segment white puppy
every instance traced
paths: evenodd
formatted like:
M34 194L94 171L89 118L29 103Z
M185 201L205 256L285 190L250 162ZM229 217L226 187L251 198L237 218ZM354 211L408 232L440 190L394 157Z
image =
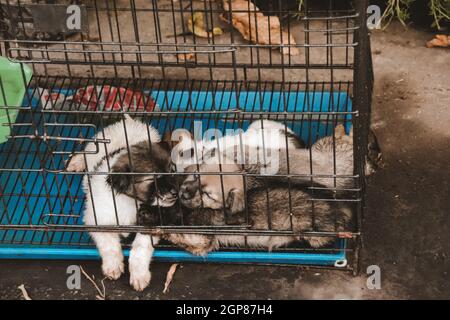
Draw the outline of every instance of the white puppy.
M121 193L116 193L107 182L107 173L111 172L111 168L119 157L128 152L130 147L141 142L150 140L152 144L160 141L160 135L156 129L139 121L132 120L129 116L125 116L125 120L109 126L97 133L93 139L109 139L110 143L98 143L98 151L95 142L88 143L84 151L93 153L79 154L70 159L67 170L79 172L87 170L88 174L84 177L83 186L86 196L86 204L84 214L84 224L91 226L128 226L136 224L136 215L140 201ZM149 269L150 259L154 250L151 237L146 235L137 234L132 244L129 260L130 284L137 290L141 291L149 284L151 276ZM120 239L120 234L105 232L90 232L91 236L95 242L102 259L102 270L105 276L111 279L118 279L124 271L124 259ZM153 243L156 244L160 240L153 236ZM129 235L125 233L121 233L125 237ZM92 175L88 173L97 173Z
M183 129L175 133L171 139L180 142L172 149L172 159L176 165L178 171L183 172L185 168L193 164L210 163L234 164L237 162L244 161L244 154L246 149L259 150L259 152L267 152L268 150L293 149L304 148L305 146L299 137L288 127L281 123L269 120L256 120L250 124L246 131L238 130L224 136L218 130L212 129L207 130L204 135L202 140L194 140L188 131Z

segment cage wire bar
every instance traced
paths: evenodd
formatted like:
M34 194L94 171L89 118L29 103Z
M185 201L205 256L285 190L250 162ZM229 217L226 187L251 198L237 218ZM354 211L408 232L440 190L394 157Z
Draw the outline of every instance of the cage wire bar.
M183 127L194 133L194 121L201 121L204 130L217 127L224 135L227 129L246 129L253 120L274 119L293 131L307 144L312 164L311 146L320 138L331 135L335 157L336 142L333 133L336 124L343 123L347 134L353 126L353 174L341 177L335 170L328 178L311 172L280 174L288 186L287 199L291 199L292 180L299 176L310 179L311 218L314 222L314 203L324 200L321 188L333 194L325 201L349 204L353 212L351 229L337 231L305 230L297 234L304 236L330 236L336 239L335 244L322 248L313 248L302 242L282 247L271 252L249 248L225 248L209 254L207 260L221 262L297 264L339 268L357 273L361 244L365 188L364 166L367 149L373 76L369 37L365 19L367 1L354 1L346 5L341 1L262 1L211 0L147 1L134 0L92 1L16 1L0 0L1 55L18 66L23 99L11 104L7 98L5 77L1 75L0 83L3 100L1 124L8 130L7 140L0 144L0 257L18 257L20 251L26 258L98 258L87 232L115 232L188 233L242 235L294 235L293 230L253 230L248 226L160 226L153 228L131 225L82 225L82 214L87 201L83 188L83 176L108 175L139 177L147 175L169 176L169 172L112 172L109 166L107 172L67 172L67 161L71 156L88 153L83 148L90 142L95 142L97 154L111 143L109 137L93 138L95 133L129 115L157 128L161 135ZM91 96L84 103L73 97L92 89L105 100L123 105L126 97L112 93L112 87L131 91L131 99L143 100L143 109L107 109ZM177 250L167 242L157 246L155 257L164 260L203 261L183 251ZM66 30L57 17L64 17L68 5L77 5L84 23L79 31ZM232 18L240 17L248 25L247 38L233 25ZM352 187L341 197L336 182L350 178ZM334 187L316 188L314 179L327 178L334 180ZM59 108L44 98L45 93L55 95ZM44 24L42 12L54 13ZM25 70L29 66L33 75L28 80ZM337 264L348 259L351 263L346 266ZM214 28L220 28L222 34L214 34Z

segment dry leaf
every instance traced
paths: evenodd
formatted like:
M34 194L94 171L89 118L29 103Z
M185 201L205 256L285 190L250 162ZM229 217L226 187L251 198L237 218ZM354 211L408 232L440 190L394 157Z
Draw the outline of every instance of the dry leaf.
M104 283L105 278L101 280L102 288L102 290L100 290L100 289L96 283L93 278L92 278L86 273L82 267L83 266L79 266L81 271L86 278L93 284L99 294L97 296L96 294L96 299L99 300L105 300L106 298L106 289ZM94 275L93 277L95 278Z
M190 31L197 36L207 38L211 38L215 36L222 35L223 33L222 29L218 27L214 27L212 31L213 32L208 32L205 28L204 21L204 17L202 12L195 12L189 17L188 22L188 27L189 31Z
M173 279L174 274L176 271L178 264L172 264L167 274L165 283L163 292L164 294L168 292L169 287Z
M181 53L177 54L177 56L178 60L183 62L186 61L190 61L194 60L194 53Z
M282 31L279 18L276 16L264 16L254 4L246 0L235 0L231 2L231 7L227 0L223 1L224 10L230 14L231 18L231 24L241 33L245 40L264 45L297 45L292 35L285 31ZM297 55L300 53L298 48L294 47L282 47L281 52L284 54ZM222 20L227 20L222 17Z
M21 290L23 296L25 300L32 300L28 294L26 288L25 290L25 286L23 284L19 286L18 289Z
M444 35L436 35L435 38L427 42L426 46L429 48L438 47L446 47L450 46L450 36Z

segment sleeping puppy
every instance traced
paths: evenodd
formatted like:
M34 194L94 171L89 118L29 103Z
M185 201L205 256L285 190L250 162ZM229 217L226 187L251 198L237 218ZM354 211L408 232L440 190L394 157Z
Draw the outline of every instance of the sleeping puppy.
M166 173L171 171L170 146L166 141L150 144L145 140L130 147L128 152L123 152L119 155L111 168L111 173L118 173L108 175L106 181L117 194L124 194L140 201L145 201L148 195L149 188L155 184L155 180L161 177L160 173ZM134 176L133 173L140 173Z
M251 161L249 154L256 153L251 149L245 154L246 160L244 166L244 170L248 173L260 174L267 167L275 169L278 176L268 177L271 182L278 183L286 180L285 174L296 174L290 178L290 182L300 187L305 187L314 184L319 184L327 188L334 188L345 189L354 188L357 178L354 174L354 156L353 149L354 145L353 134L353 129L347 136L344 125L340 124L335 127L333 135L327 136L318 140L308 149L297 148L295 149L289 149L289 153L282 149L278 149L278 157L269 157L266 159L257 159L257 162ZM368 147L369 153L365 162L364 167L366 175L372 174L378 166L381 158L381 154L374 135L370 133Z
M208 131L205 135L205 139L201 140L195 140L190 133L186 130L175 131L173 138L178 144L173 148L172 157L178 172L182 172L190 165L202 163L240 163L242 152L250 148L261 150L287 150L303 148L307 145L288 127L284 124L279 122L268 120L256 120L250 124L246 131L238 130L233 134L217 137L217 139L207 139L208 136L216 138L216 135L221 135L221 131Z
M130 176L130 173L147 172L166 172L170 166L170 154L167 148L160 142L160 136L156 129L139 121L134 120L126 115L123 121L111 125L96 134L95 139L107 139L111 141L98 147L92 142L88 144L85 149L86 154L79 154L70 159L66 171L89 172L83 179L83 187L86 194L86 201L83 220L85 225L92 226L126 226L135 225L137 210L146 193L147 188L153 184L155 176L151 174ZM102 261L102 270L105 276L111 279L118 279L124 271L124 259L122 251L120 236L127 237L128 233L91 232L90 234L98 248ZM137 290L143 290L149 283L151 276L148 267L150 260L148 252L153 250L152 240L148 235L137 234L132 244L129 260L130 280L131 285ZM109 173L122 173L122 175L115 175Z
M213 175L209 176L211 182L217 187L223 186L223 193L216 190L209 189L205 190L205 205L199 204L199 208L188 208L182 205L179 196L183 197L183 194L188 193L197 187L189 183L183 183L186 179L186 175L166 176L161 178L149 189L147 200L141 204L138 213L138 224L146 227L169 226L213 226L235 224L239 224L243 223L242 214L245 205L243 192L242 188L238 190L234 186L243 184L243 180L241 175L235 175L236 166L232 165L221 165L222 172L230 172L230 175ZM195 234L163 234L161 237L179 246L196 255L204 255L208 252L215 249L214 237L206 236ZM158 205L158 198L172 198L177 196L177 199L172 206L162 206ZM197 165L193 165L188 167L186 172L197 172ZM155 185L161 186L161 189L156 190ZM160 194L166 194L162 197ZM218 212L221 213L219 218Z
M337 171L349 175L353 174L353 161L353 146L354 142L353 131L353 126L347 136L345 128L342 124L338 124L334 130L334 139L332 135L320 139L311 147L314 158L314 156L322 161L322 168L327 162L324 158L328 158L328 166L333 169L332 159L333 161L333 152L335 155ZM378 169L381 164L382 158L381 151L376 137L373 131L369 129L367 145L367 153L364 165L364 172L365 176L370 176Z
M235 188L234 186L242 186L244 181L241 174L235 174L236 165L221 165L220 168L224 175L214 175L202 176L204 180L192 179L193 175L165 175L157 179L155 183L148 189L146 201L142 203L139 209L138 222L140 224L139 218L143 218L147 225L180 225L178 222L182 221L184 216L191 216L191 211L182 206L179 200L179 195L182 199L199 188L199 184L209 181L203 185L207 188L203 190L203 199L197 198L196 206L211 209L222 210L229 219L226 224L233 224L233 216L242 213L245 208L244 192L242 187ZM197 165L188 166L186 173L192 173L197 172ZM212 168L219 169L219 166L211 166ZM154 211L161 215L153 215ZM228 176L226 172L232 173ZM206 167L201 165L200 168Z
M251 229L266 230L270 227L275 230L287 230L300 231L311 230L329 232L349 230L352 218L351 207L345 203L332 201L311 200L311 194L300 186L304 183L309 186L313 185L325 188L333 188L332 180L323 178L315 178L312 183L309 178L294 178L300 182L295 189L288 188L283 178L270 179L270 189L259 179L247 177L247 205L248 218L237 210L238 214L234 217L239 223L250 222ZM217 226L229 224L226 213L233 212L232 208L241 208L245 202L243 182L238 176L225 180L231 183L223 186L223 179L218 175L193 175L187 177L180 188L179 200L183 207L184 225L204 225ZM308 173L310 152L313 158L313 172L317 174L333 174L334 163L337 168L336 174L353 175L353 139L352 132L346 136L343 125L338 125L335 129L334 135L320 139L309 150L299 149L291 153L291 173ZM244 245L244 237L236 236L208 236L196 235L194 242L193 235L176 234L168 237L173 242L196 254L205 254L223 244ZM301 238L294 236L287 237L273 236L267 237L249 236L247 244L251 246L261 246L270 249ZM223 168L209 164L202 164L198 172L238 172L240 168L230 166ZM301 236L313 247L322 247L333 240L333 237ZM152 220L152 211L143 210L139 212L140 222L149 225L164 224L158 216ZM322 190L314 193L314 197L326 199L345 195L341 193L334 194L330 191ZM337 181L337 186L345 187L351 185L352 181L349 177ZM172 215L180 215L180 210L168 211L162 217L167 219ZM380 158L379 148L372 147L376 159ZM286 174L288 169L282 165L280 174ZM173 219L170 223L180 223L180 219ZM191 166L190 171L195 172L197 166ZM268 210L272 213L270 222L268 216ZM314 227L312 219L312 210L314 210ZM374 142L369 139L369 149Z
M254 139L257 141L261 141L261 145L263 140L263 139L267 139L267 134L275 134L279 140L273 140L277 145L269 145L264 147L269 148L286 148L286 144L289 149L307 148L305 142L291 129L286 125L280 122L269 120L256 120L250 124L247 130L249 133L253 131Z
M312 202L310 194L303 190L290 188L286 184L267 186L262 178L246 177L247 195L247 207L239 213L235 213L233 224L249 225L250 230L266 231L273 230L298 233L312 230L326 232L344 231L348 229L352 214L350 208L343 204L331 201L316 200ZM169 210L161 212L161 216L172 223L180 223L180 215L183 214L183 224L187 226L211 226L215 227L229 225L226 209L240 207L245 204L244 179L239 170L239 166L230 166L219 168L217 165L204 164L196 171L197 165L188 169L194 173L186 178L180 188L179 201L184 208L181 214L179 210ZM186 249L194 254L204 255L222 245L260 247L270 250L288 244L293 241L303 239L315 248L322 247L333 241L334 237L304 236L291 235L269 236L249 235L246 240L245 236L237 235L168 234L163 236L168 240ZM148 226L154 226L161 221L155 212L142 207L138 214L139 223ZM220 168L225 175L210 174L206 175L196 173L210 173L219 172ZM314 223L310 211L314 209Z
M166 207L173 206L177 197L170 197L170 191L161 180L168 179L159 173L170 173L172 166L170 155L170 145L166 142L162 142L150 144L146 141L131 146L129 152L125 152L119 155L111 169L111 174L108 175L106 181L111 187L117 197L123 195L135 199L139 207L147 198L149 193L156 188L161 188L159 192L154 192L155 205ZM130 283L136 290L141 291L148 286L150 279L150 274L149 267L151 260L153 250L153 246L159 242L159 237L152 237L148 235L137 234L132 246L130 253Z

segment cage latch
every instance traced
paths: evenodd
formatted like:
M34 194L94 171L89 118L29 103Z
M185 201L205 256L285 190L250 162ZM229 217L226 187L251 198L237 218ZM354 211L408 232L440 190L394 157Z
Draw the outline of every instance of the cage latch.
M48 144L52 154L55 155L90 154L97 154L99 151L99 144L108 144L112 141L110 139L92 138L88 138L84 136L91 136L97 131L97 127L92 124L81 124L59 123L48 123L44 125L44 132L41 138L44 143ZM86 144L88 143L92 143L96 146L94 150L85 150L85 148L76 151L74 146ZM75 137L67 136L67 130L72 131L77 129L80 133L80 137ZM66 146L67 143L73 143L74 147L72 148ZM62 143L62 150L54 150Z

